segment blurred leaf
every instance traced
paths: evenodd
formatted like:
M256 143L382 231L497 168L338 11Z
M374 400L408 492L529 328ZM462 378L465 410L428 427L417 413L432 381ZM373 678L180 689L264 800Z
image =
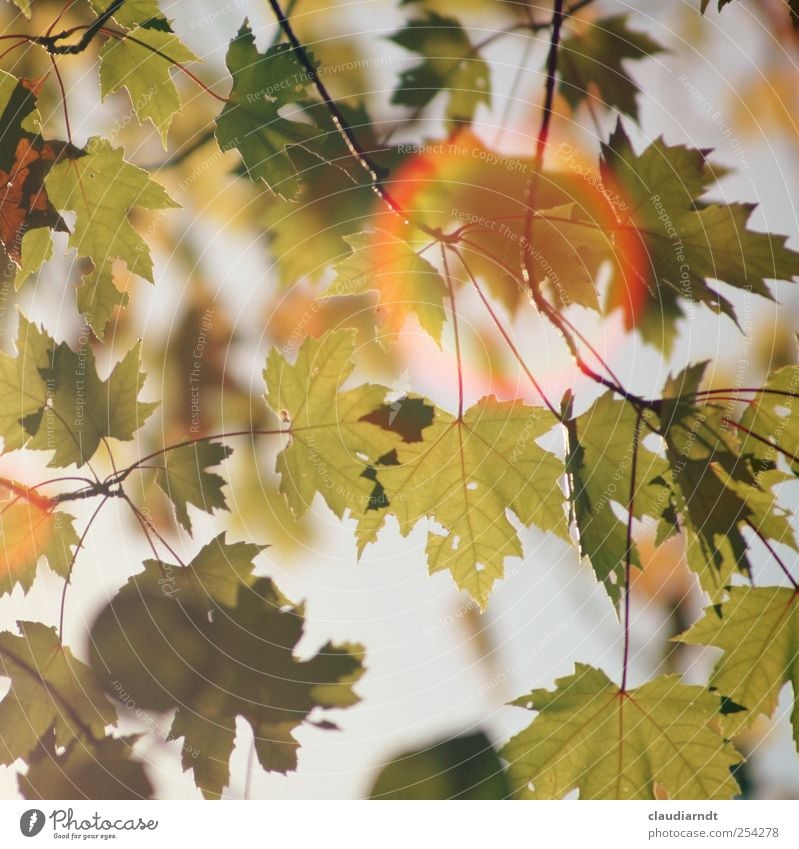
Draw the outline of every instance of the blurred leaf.
M132 758L132 745L139 739L136 735L118 738L107 737L89 747L78 740L61 753L50 754L33 763L25 774L18 777L19 792L28 800L82 800L152 799L153 789L142 763Z
M126 0L114 11L113 18L116 22L125 27L132 27L160 17L161 13L158 0ZM89 0L92 6L98 14L106 11L115 0Z
M144 709L177 709L169 739L184 737L183 767L194 772L195 782L207 798L218 798L230 780L228 762L234 746L236 716L242 716L253 728L257 758L265 770L284 772L295 770L298 744L291 734L318 708L348 707L359 701L351 686L362 675L361 646L325 644L316 655L305 660L296 659L293 650L303 634L304 606L291 604L268 578L253 579L250 566L242 562L256 546L241 546L243 558L221 584L211 560L207 556L200 576L196 559L186 571L169 565L170 592L164 593L163 572L153 560L125 586L93 627L93 664L113 686ZM170 646L170 657L149 658L162 647ZM146 648L148 660L144 665L137 650ZM110 679L118 672L120 676L116 684Z
M344 240L351 246L352 253L337 264L335 278L326 295L356 295L368 290L376 290L379 294L377 312L386 334L391 338L398 335L408 315L414 314L425 331L440 345L444 318L443 300L447 293L446 285L437 270L408 243L382 230L344 236Z
M500 760L487 736L481 731L444 740L424 748L404 753L383 767L369 792L369 799L407 799L430 800L456 799L460 800L505 799L510 795L510 785Z
M424 59L421 63L402 73L399 84L392 98L392 103L412 107L425 107L442 89L448 93L446 116L450 125L470 124L480 103L490 106L490 68L474 48L458 20L428 11L425 17L411 20L405 28L390 36L390 40L409 51L419 54Z
M663 48L646 34L632 30L627 25L629 15L616 15L589 22L584 31L572 34L562 40L559 57L560 92L574 110L585 100L592 101L594 88L604 104L637 120L638 114L636 99L639 89L626 71L623 63L627 60L639 60L663 52Z

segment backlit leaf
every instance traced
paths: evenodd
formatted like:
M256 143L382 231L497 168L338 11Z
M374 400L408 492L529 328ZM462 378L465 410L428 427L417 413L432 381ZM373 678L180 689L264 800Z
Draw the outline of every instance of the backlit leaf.
M297 168L286 149L294 144L303 145L320 133L308 124L282 117L279 113L280 107L306 99L305 91L311 81L291 48L283 43L271 47L264 53L259 53L249 24L246 20L231 43L227 55L227 66L233 78L233 86L227 103L216 121L216 138L221 149L238 148L250 179L263 181L276 195L290 199L296 196L300 186Z
M714 728L720 710L720 699L699 687L680 684L679 676L663 676L625 693L599 669L577 663L574 674L557 680L555 691L540 689L516 700L513 704L538 712L530 726L512 738L500 752L510 766L511 781L519 795L543 799L558 799L577 789L581 799L656 799L659 787L672 799L729 799L739 791L730 771L742 757Z
M101 94L103 98L123 87L128 89L132 105L141 124L149 118L157 129L165 146L167 136L174 114L180 110L181 104L177 89L171 77L171 70L175 63L184 64L196 61L194 54L172 33L150 28L137 27L119 39L111 38L106 41L100 52L100 72Z
M60 211L71 210L76 213L76 223L68 244L76 249L79 257L90 259L93 267L77 291L78 308L98 337L102 336L115 307L127 304L128 296L114 284L113 263L118 260L126 263L128 271L153 282L153 267L148 244L128 221L129 212L137 207L156 211L179 206L159 184L151 180L147 172L125 161L121 149L112 147L108 141L96 137L89 140L85 156L53 166L45 182L51 201Z
M104 736L106 726L116 724L116 713L96 681L91 670L73 656L70 650L59 643L55 630L37 622L19 622L20 637L7 631L0 634L0 674L11 679L11 688L0 703L0 763L8 765L18 758L28 759L48 732L54 730L56 746L68 746L75 740L88 744Z
M187 508L189 503L208 513L212 513L217 509L227 509L226 500L222 491L225 481L220 475L206 470L211 467L218 466L232 453L232 449L219 443L204 441L185 445L165 453L160 461L164 466L157 472L156 481L173 503L177 519L184 528L191 533L192 527Z
M727 720L736 728L752 724L760 713L771 717L776 710L780 692L786 683L792 684L794 700L792 720L796 745L799 752L799 595L791 587L735 587L728 589L729 598L716 608L706 610L703 617L677 639L684 643L714 646L724 651L711 676L710 685L721 694L748 710L727 716Z

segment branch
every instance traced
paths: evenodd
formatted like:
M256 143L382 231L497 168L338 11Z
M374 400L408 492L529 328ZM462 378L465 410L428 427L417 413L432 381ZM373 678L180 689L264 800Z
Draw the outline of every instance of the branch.
M84 51L110 18L122 7L126 0L114 0L107 9L95 19L93 23L86 27L83 35L79 41L71 45L62 45L58 43L84 27L76 27L61 31L57 34L31 37L31 41L43 47L49 54L77 54Z

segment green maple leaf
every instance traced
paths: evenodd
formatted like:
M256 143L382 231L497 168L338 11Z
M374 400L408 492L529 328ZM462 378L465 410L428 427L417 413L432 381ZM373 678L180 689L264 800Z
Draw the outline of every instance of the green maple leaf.
M625 207L618 206L617 257L621 272L611 288L610 308L623 307L627 326L638 328L646 340L669 350L673 342L677 320L685 315L685 305L701 303L736 320L734 307L710 281L719 280L733 287L771 298L766 279L790 280L799 273L799 254L785 246L785 237L749 230L746 224L755 207L751 204L704 204L701 198L715 176L704 160L704 152L656 141L640 154L636 154L620 123L608 143L602 146L602 180L623 198Z
M778 515L773 513L774 499L765 492L740 454L740 443L731 427L724 422L725 410L718 404L698 404L694 398L708 363L699 363L669 379L664 387L661 411L662 428L671 469L669 478L672 488L674 509L679 513L686 535L687 564L698 576L702 588L716 601L721 599L734 572L750 575L748 547L741 528L749 523L767 529L778 521ZM781 529L791 541L790 528L785 524Z
M359 701L351 687L363 672L360 646L326 644L315 656L300 661L293 652L304 631L304 608L289 601L268 578L253 578L251 559L257 547L240 544L237 552L217 539L207 553L203 553L185 569L150 561L142 574L133 577L98 619L93 628L93 667L121 694L147 709L177 709L169 739L184 738L183 767L193 770L195 781L206 797L219 797L229 781L229 759L234 745L236 716L244 717L253 728L258 760L266 770L284 772L295 769L298 744L291 734L317 709L349 707ZM220 553L232 563L226 569L220 562Z
M638 114L636 99L639 89L625 69L623 63L627 60L638 60L663 52L663 48L646 34L632 30L627 25L628 15L616 15L590 22L585 31L570 35L561 42L558 69L560 80L559 91L573 109L580 105L583 101L592 99L591 87L595 88L604 104L637 120Z
M48 389L43 374L51 365L54 342L48 334L28 321L23 315L19 313L19 324L16 344L17 354L12 357L0 351L0 435L3 439L3 453L22 448L39 425L44 408L48 401Z
M490 81L490 68L473 47L465 31L455 18L442 16L428 11L424 18L412 20L403 28L389 37L391 41L423 58L421 63L402 73L399 84L392 97L393 104L420 108L426 106L443 90L447 92L446 118L450 125L471 124L478 106L482 103L489 107L491 102Z
M155 20L163 20L158 0L125 0L113 13L113 19L122 26L129 28ZM90 0L92 6L98 14L105 12L115 0Z
M5 412L0 414L0 433L4 440L4 452L27 446L37 450L54 451L51 466L82 465L90 460L103 438L130 440L156 407L156 403L139 402L137 398L144 381L144 375L140 371L140 344L132 348L104 381L98 377L93 351L88 341L76 352L65 343L57 343L45 332L20 315L16 357L0 353L0 398Z
M290 199L295 197L301 186L297 168L288 151L292 145L305 145L319 135L319 131L307 124L281 117L280 108L292 103L305 102L310 79L290 45L277 44L262 54L258 52L251 29L246 19L236 37L231 42L225 61L234 81L228 102L216 120L216 138L221 149L238 148L250 179L261 180L278 196Z
M181 104L177 89L171 77L171 70L174 65L194 62L197 58L174 33L151 28L137 27L129 32L124 38L107 40L100 51L100 81L102 98L124 87L128 90L132 105L141 124L149 118L157 129L165 146L168 132L174 115L180 110Z
M54 744L60 747L69 746L75 739L87 745L104 735L106 726L116 724L116 713L96 681L91 670L73 656L70 650L59 642L55 629L36 622L17 622L21 636L6 632L0 633L0 674L11 679L10 689L0 704L0 763L8 765L18 758L29 760L34 751L49 732L54 732Z
M366 384L350 390L340 391L341 386L354 370L355 331L329 331L320 340L308 339L302 344L294 363L290 363L275 349L270 352L264 373L267 405L289 426L290 442L277 458L276 470L281 476L280 488L294 514L299 517L308 510L316 494L320 493L332 511L341 519L348 509L355 516L362 516L370 505L375 483L363 474L378 458L391 451L401 440L396 434L369 421L366 417L384 402L389 389L380 385Z
M109 736L88 746L79 741L74 743L62 752L48 752L46 756L32 762L25 775L18 775L18 788L23 797L30 800L83 799L87 800L152 799L154 790L142 763L133 759L133 746L138 740L140 735L129 735L117 738Z
M58 209L76 212L75 231L70 236L69 245L77 250L78 256L90 259L93 267L77 291L78 308L100 339L115 307L127 304L128 296L115 286L112 267L115 260L125 261L128 271L153 282L153 267L148 245L130 224L127 216L136 207L154 210L175 208L179 206L158 183L151 180L147 172L125 161L121 149L113 148L108 141L96 137L89 140L84 157L54 166L45 182L51 199Z
M741 444L733 428L725 421L727 414L721 404L698 405L693 396L707 364L703 363L692 367L666 383L661 410L662 431L665 438L675 508L679 513L686 532L688 565L698 576L702 588L717 602L721 599L733 574L739 572L747 576L751 573L747 543L742 531L743 527L754 528L765 537L796 548L788 513L779 509L770 487L775 482L768 473L755 475L750 465L741 454Z
M93 351L88 342L76 353L64 343L54 346L50 368L51 392L37 431L28 444L30 448L55 452L48 465L62 467L73 464L81 466L91 459L104 438L130 440L159 404L136 400L146 378L140 369L140 342L114 367L106 380L101 380L97 373Z
M439 345L445 317L443 300L447 293L447 287L438 271L407 242L381 230L343 236L353 251L336 265L336 278L325 294L329 296L354 295L373 290L379 292L377 312L385 333L391 338L398 336L408 315L414 314L422 327Z
M539 713L530 725L507 743L500 753L509 762L511 778L519 795L556 800L577 789L581 799L657 799L665 793L672 799L729 799L740 791L729 769L741 761L741 755L713 728L720 711L720 699L699 687L680 684L679 676L663 676L624 693L601 670L577 663L574 674L557 680L555 691L538 689L512 703Z
M744 446L743 451L752 455L758 462L760 469L765 469L773 465L780 456L785 457L794 474L799 475L799 400L794 396L799 395L799 366L785 366L767 377L762 392L756 393L740 417L740 424L747 430L739 433ZM750 430L753 435L745 433Z
M222 489L226 482L220 475L207 471L208 468L219 465L232 453L232 449L219 443L209 441L188 444L167 452L163 456L163 468L158 471L156 481L173 503L178 521L191 534L192 527L187 508L189 503L209 513L213 513L215 509L228 509Z
M565 471L562 461L537 445L535 440L551 430L552 420L546 410L516 401L499 401L492 396L482 399L458 418L436 408L433 424L423 430L419 441L399 443L389 461L377 466L377 477L389 505L375 515L366 515L368 533L362 533L361 545L372 540L387 513L397 516L401 533L408 534L419 520L430 518L445 528L445 535L430 531L426 548L430 573L449 569L458 587L467 591L484 608L494 583L503 576L505 558L523 556L521 541L507 514L511 510L526 527L532 524L568 540L568 536L560 479Z
M9 504L4 504L0 516L0 595L10 592L19 584L26 594L33 584L39 560L44 556L53 572L67 579L73 557L73 550L78 544L79 538L73 526L74 516L55 509L53 501L20 487L21 493Z
M627 527L614 514L611 504L615 502L627 510L630 497L633 451L636 440L636 411L629 403L615 399L609 391L602 396L583 414L566 422L568 441L566 469L571 479L573 513L579 534L580 553L590 561L598 580L602 582L613 604L618 605L623 592L627 545ZM659 518L670 499L664 488L651 486L651 482L668 474L668 464L641 444L650 431L643 422L639 432L636 465L636 484L633 503L633 515L639 519L646 515ZM636 566L641 566L634 546L629 560Z
M799 752L799 611L796 606L799 597L794 589L781 587L734 587L728 589L729 599L716 607L707 609L704 616L677 639L684 643L713 646L725 651L716 665L709 683L712 688L747 710L726 716L727 727L733 732L753 723L759 714L773 715L777 707L780 692L784 684L791 683L795 700L792 718L795 743Z

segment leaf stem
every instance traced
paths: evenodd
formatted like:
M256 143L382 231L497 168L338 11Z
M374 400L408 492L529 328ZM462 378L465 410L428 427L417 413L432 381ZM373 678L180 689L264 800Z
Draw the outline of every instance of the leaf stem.
M624 574L624 641L622 674L620 690L622 694L627 692L630 640L630 596L632 548L632 529L637 478L637 462L643 416L643 411L638 409L633 436L634 440L631 461L631 472L626 531L625 565Z
M447 255L447 250L445 245L441 243L441 251L445 274L450 300L453 323L453 328L456 354L458 387L458 420L461 421L463 417L464 405L463 376L462 361L458 319L455 296Z

